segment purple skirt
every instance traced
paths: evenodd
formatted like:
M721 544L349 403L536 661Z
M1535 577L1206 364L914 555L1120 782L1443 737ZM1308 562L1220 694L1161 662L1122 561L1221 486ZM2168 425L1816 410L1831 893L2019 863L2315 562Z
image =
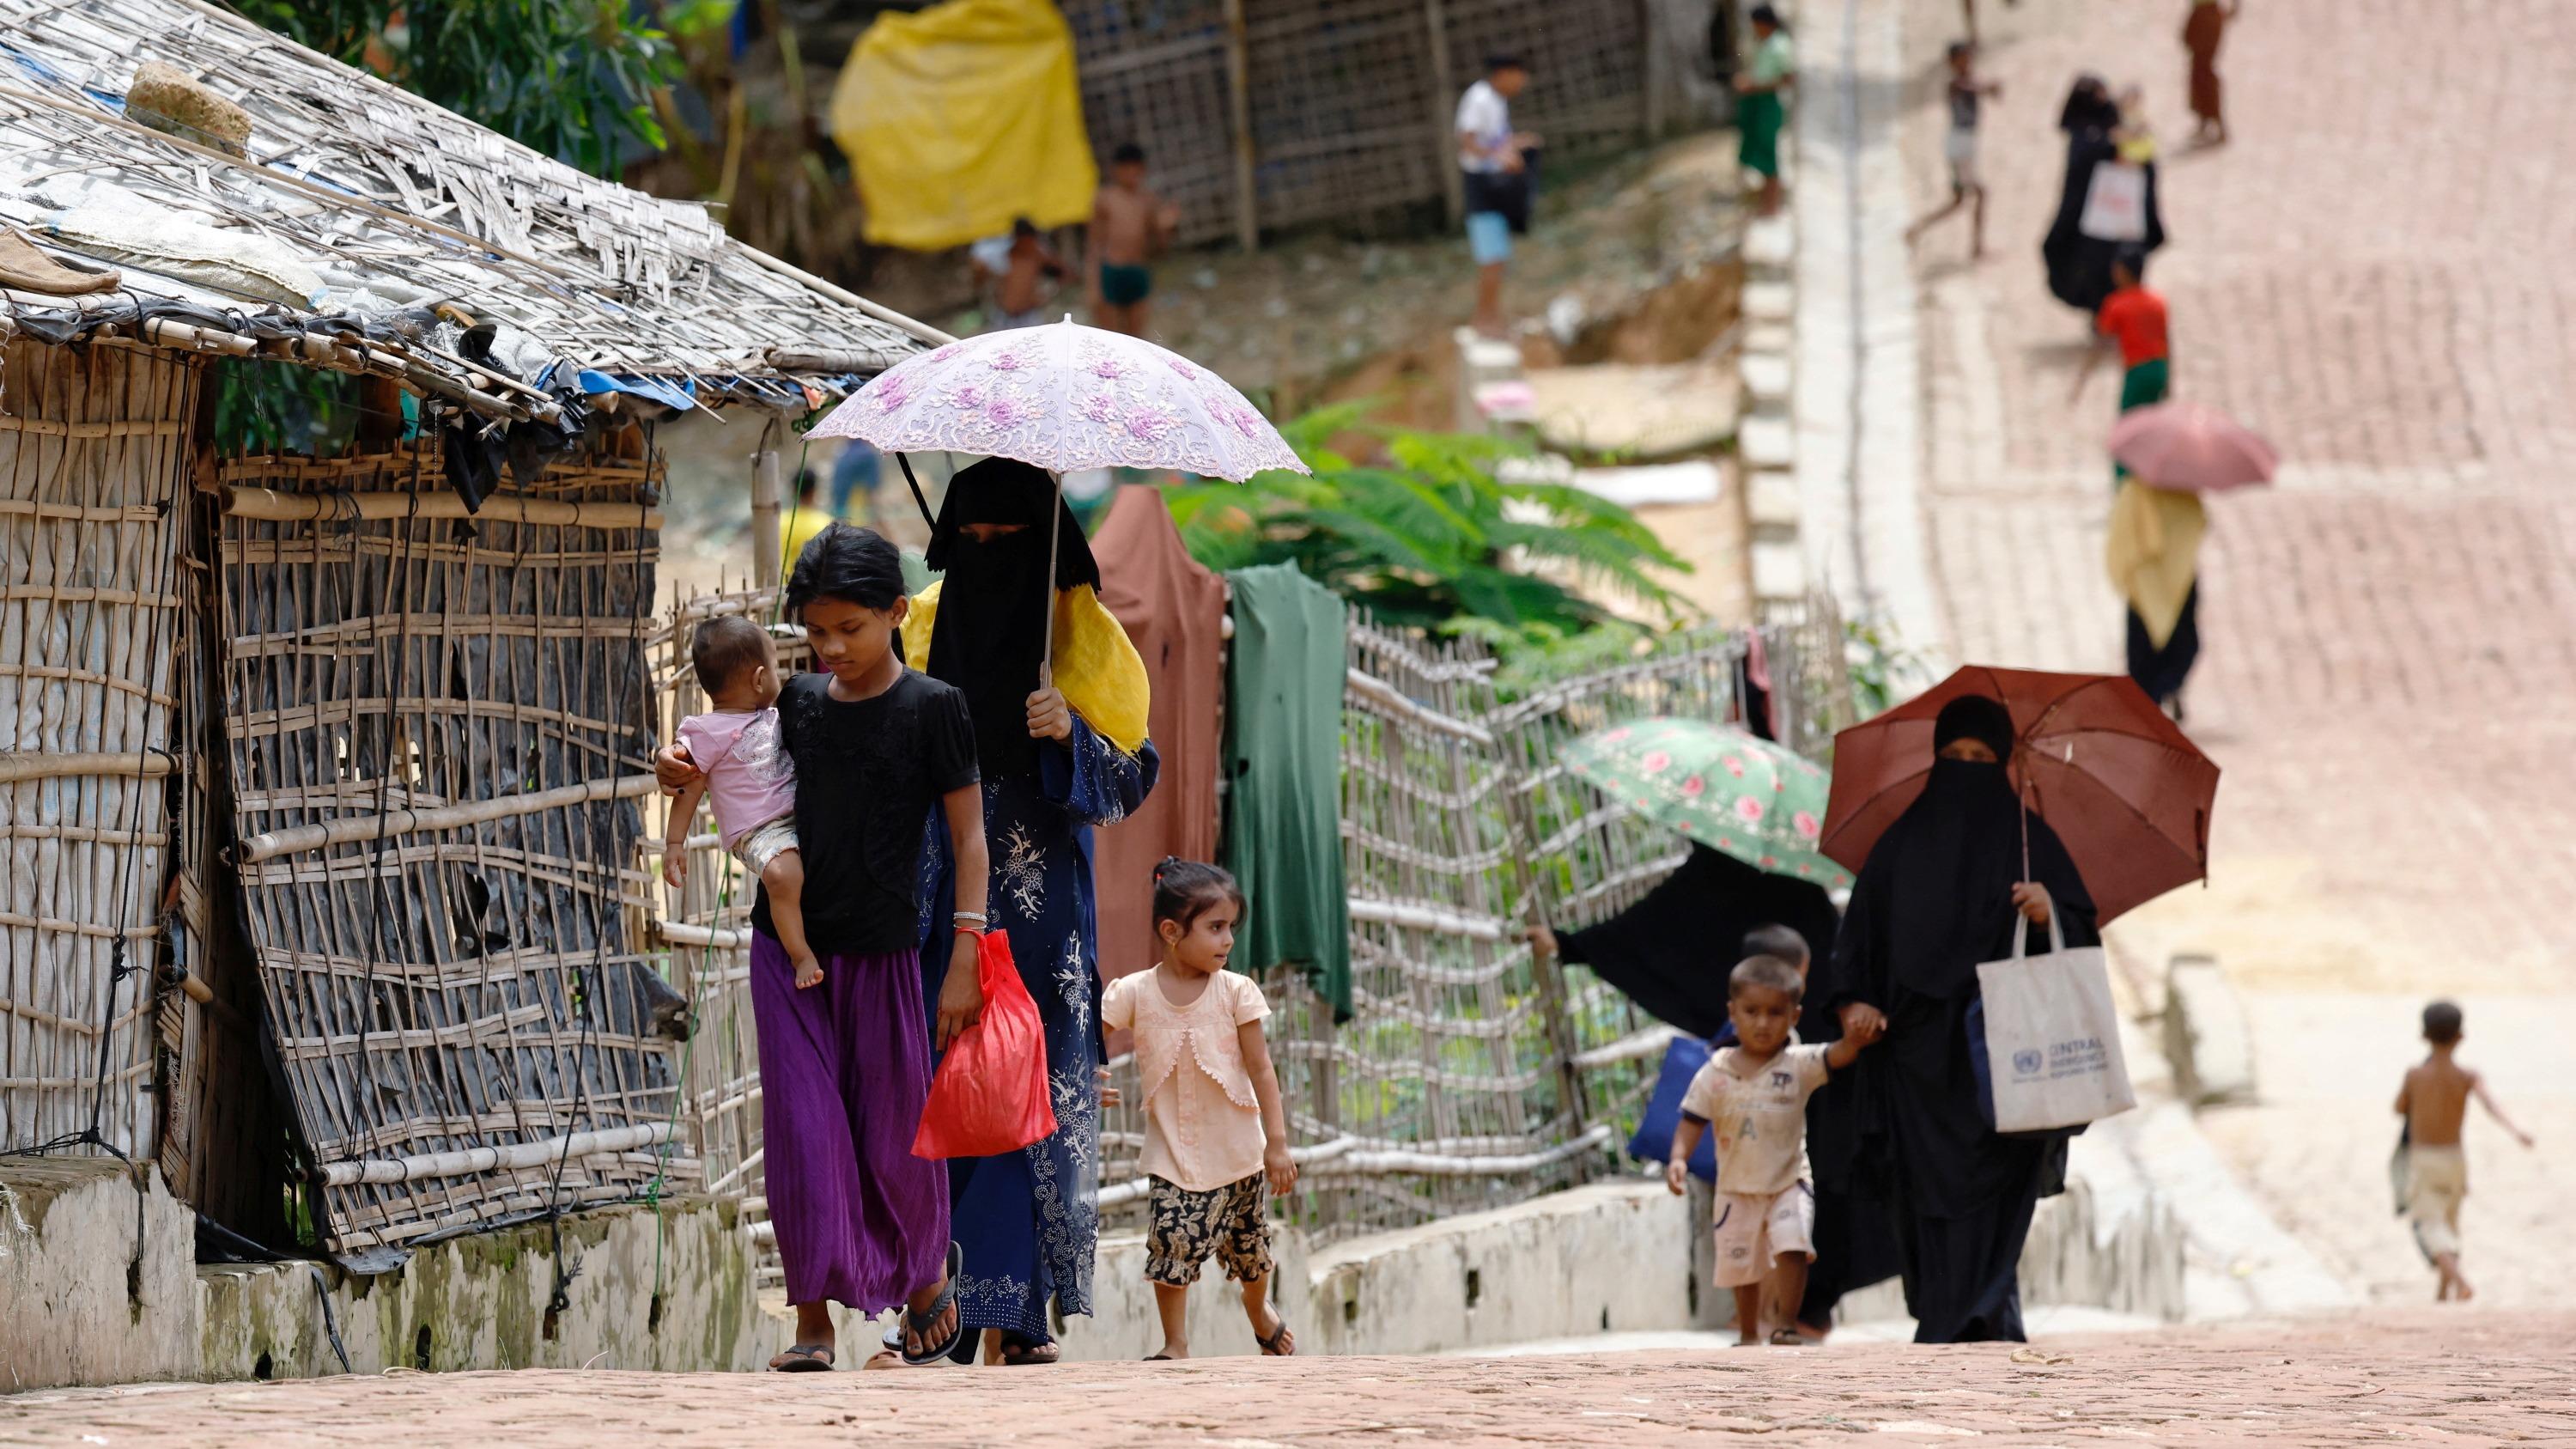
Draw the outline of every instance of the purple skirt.
M915 1157L909 1151L929 1090L933 1064L917 952L821 956L825 979L807 991L795 989L793 967L776 939L755 930L750 951L750 984L762 1077L765 1185L790 1304L832 1301L873 1314L941 1281L951 1235L949 1179L944 1164Z

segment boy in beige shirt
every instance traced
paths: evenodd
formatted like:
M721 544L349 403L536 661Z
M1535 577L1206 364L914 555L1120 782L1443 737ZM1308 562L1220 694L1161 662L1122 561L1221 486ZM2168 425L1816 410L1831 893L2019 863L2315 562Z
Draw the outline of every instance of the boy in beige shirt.
M1763 1343L1765 1280L1773 1288L1770 1343L1795 1345L1800 1339L1789 1323L1804 1295L1806 1272L1813 1255L1814 1195L1804 1142L1806 1101L1835 1071L1849 1067L1880 1032L1875 1028L1850 1031L1828 1047L1790 1044L1804 989L1799 968L1776 956L1758 955L1740 962L1730 975L1728 1016L1738 1044L1718 1050L1695 1075L1684 1097L1666 1172L1667 1185L1676 1195L1686 1192L1688 1162L1704 1129L1716 1129L1716 1285L1735 1290L1740 1347Z
M2489 1094L2480 1075L2455 1063L2454 1052L2462 1035L2463 1015L2458 1005L2443 999L2429 1004L2423 1012L2423 1034L2432 1055L2407 1073L2394 1109L2406 1118L2406 1212L2420 1249L2438 1271L2437 1301L2467 1301L2475 1294L2460 1270L2459 1213L2468 1189L2462 1134L2468 1103L2473 1098L2527 1149L2534 1140L2506 1118Z

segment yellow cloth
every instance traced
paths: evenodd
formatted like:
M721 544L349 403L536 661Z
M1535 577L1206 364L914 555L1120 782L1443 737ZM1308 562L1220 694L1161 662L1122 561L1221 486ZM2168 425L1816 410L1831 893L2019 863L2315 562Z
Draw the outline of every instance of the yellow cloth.
M1100 602L1094 589L1086 585L1058 591L1053 626L1053 681L1075 713L1120 751L1133 755L1148 736L1150 681L1140 657L1117 620ZM943 580L914 597L902 632L908 666L926 672Z
M1099 175L1086 136L1070 29L1052 0L949 0L914 13L884 12L863 33L837 78L829 112L830 133L850 159L865 208L864 235L869 242L927 251L959 246L1008 232L1020 216L1048 229L1090 217Z
M800 506L791 509L783 520L781 539L781 576L791 573L806 544L837 520L829 509Z
M2196 576L2197 553L2205 531L2206 512L2197 494L2153 488L2133 478L2122 482L2112 505L2104 559L2112 584L2145 623L2152 643L2160 649L2172 635Z

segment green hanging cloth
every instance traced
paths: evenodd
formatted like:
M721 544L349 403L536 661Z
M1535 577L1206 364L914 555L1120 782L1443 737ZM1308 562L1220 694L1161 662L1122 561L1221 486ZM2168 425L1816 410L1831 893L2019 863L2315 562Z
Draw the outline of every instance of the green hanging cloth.
M1341 599L1288 564L1241 569L1228 575L1234 633L1229 671L1224 763L1228 782L1223 855L1247 897L1247 917L1232 964L1250 973L1284 961L1301 967L1341 1021L1352 1015L1348 900L1340 824L1342 702L1347 671L1345 608Z

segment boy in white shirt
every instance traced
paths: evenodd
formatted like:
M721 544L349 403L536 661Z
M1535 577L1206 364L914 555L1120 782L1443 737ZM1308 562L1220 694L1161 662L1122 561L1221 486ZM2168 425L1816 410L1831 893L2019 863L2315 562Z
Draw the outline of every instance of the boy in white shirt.
M1764 1285L1769 1280L1777 1310L1769 1342L1793 1345L1799 1341L1788 1321L1803 1297L1806 1271L1813 1254L1814 1195L1804 1141L1806 1099L1880 1034L1876 1028L1850 1032L1827 1047L1791 1044L1804 987L1798 968L1777 956L1759 955L1740 962L1730 975L1728 1013L1738 1044L1717 1051L1687 1088L1666 1171L1667 1186L1678 1196L1686 1191L1688 1162L1704 1129L1717 1128L1716 1285L1735 1290L1740 1347L1763 1343Z

